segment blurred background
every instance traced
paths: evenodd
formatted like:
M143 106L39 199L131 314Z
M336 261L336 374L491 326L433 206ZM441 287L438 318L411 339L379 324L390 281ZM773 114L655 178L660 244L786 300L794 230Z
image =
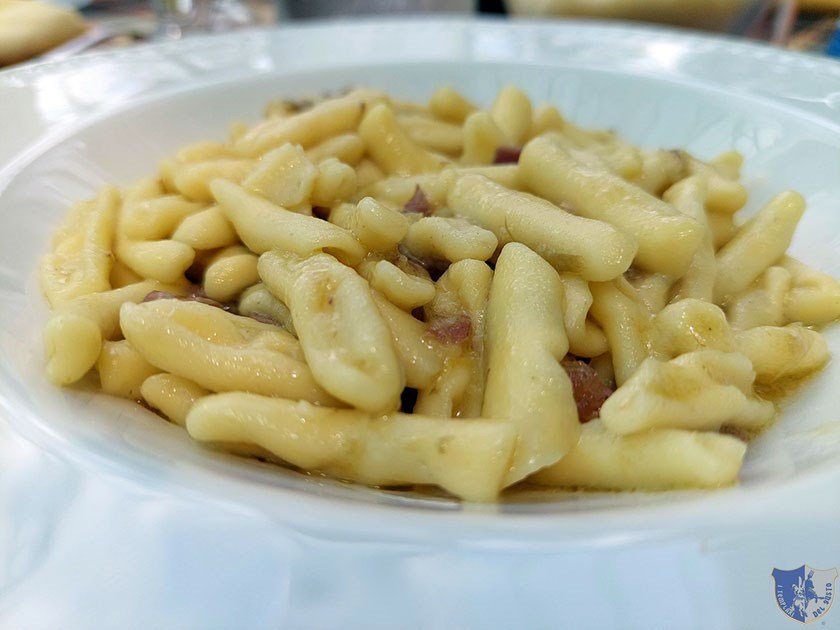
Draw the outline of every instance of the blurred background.
M0 0L0 67L35 61L64 58L89 50L129 46L146 41L181 39L199 33L216 32L321 19L349 19L366 16L442 14L459 15L490 14L502 19L524 19L555 20L567 17L644 22L722 33L770 42L775 45L840 58L840 0Z

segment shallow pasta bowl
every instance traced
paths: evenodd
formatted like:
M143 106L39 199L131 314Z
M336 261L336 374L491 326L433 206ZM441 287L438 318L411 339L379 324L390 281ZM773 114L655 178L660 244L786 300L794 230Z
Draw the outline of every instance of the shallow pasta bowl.
M840 419L836 410L839 369L835 360L787 401L780 421L751 445L738 487L719 491L654 494L519 494L497 506L465 506L450 500L351 486L209 451L141 407L81 390L57 390L44 381L40 331L47 314L33 271L68 206L108 182L125 184L152 171L159 160L187 142L224 136L228 120L253 120L268 99L364 84L423 101L437 85L450 84L484 104L507 82L521 85L535 101L549 101L582 125L614 128L634 143L650 147L683 147L705 159L732 147L744 153L750 212L784 188L802 191L809 205L790 252L821 270L840 277L840 178L840 67L836 63L736 42L649 29L570 23L544 24L461 21L379 21L275 30L197 39L22 68L0 74L2 141L0 145L0 389L2 397L0 480L9 535L0 539L0 581L10 589L12 621L35 621L37 596L51 591L46 575L95 570L70 561L67 549L136 546L143 560L117 572L127 583L111 603L74 584L61 602L82 625L92 610L126 610L128 589L136 599L161 605L137 607L138 628L177 613L147 581L161 579L184 597L184 609L213 627L213 614L257 601L244 615L256 626L272 611L293 625L365 618L364 596L383 592L382 625L400 620L400 609L435 598L437 610L417 623L515 623L523 605L537 620L563 618L599 627L620 627L625 614L642 621L648 609L630 583L643 562L645 577L661 580L656 614L680 627L709 627L726 618L747 626L778 619L767 581L772 567L840 563L840 543L828 534L840 517ZM718 578L718 596L701 607L685 576ZM178 588L186 581L203 588L229 586L230 608L214 596L187 596ZM97 543L68 515L105 523ZM576 572L575 586L561 593L549 588L560 572ZM515 592L490 569L517 576L527 587ZM840 326L825 332L834 355L840 354ZM204 562L227 567L224 578L208 579ZM268 585L284 589L283 607L275 608ZM38 523L34 540L22 535L28 522ZM458 606L464 597L475 597L483 606ZM603 602L604 587L615 596Z

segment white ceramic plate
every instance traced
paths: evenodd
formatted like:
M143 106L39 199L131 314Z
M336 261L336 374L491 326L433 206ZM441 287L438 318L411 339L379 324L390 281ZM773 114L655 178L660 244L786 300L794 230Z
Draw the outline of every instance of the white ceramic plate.
M485 104L503 84L516 82L536 100L549 100L580 124L613 128L643 146L684 147L704 158L733 147L745 155L751 210L785 187L802 191L810 205L792 248L795 256L840 276L840 64L760 46L675 32L571 22L548 24L413 20L321 25L194 39L0 72L0 404L0 623L15 627L140 627L508 626L645 627L768 627L789 622L775 606L769 574L773 567L840 566L840 544L835 538L840 517L840 424L836 361L788 403L781 421L751 446L740 487L718 492L647 495L573 495L546 502L517 501L498 506L469 506L348 486L210 452L190 442L181 431L135 405L97 395L51 388L42 377L40 330L47 312L32 271L69 204L110 181L124 184L151 172L158 160L188 141L223 136L231 119L253 120L268 99L364 83L422 101L440 84L451 84ZM835 356L840 352L840 326L826 333Z

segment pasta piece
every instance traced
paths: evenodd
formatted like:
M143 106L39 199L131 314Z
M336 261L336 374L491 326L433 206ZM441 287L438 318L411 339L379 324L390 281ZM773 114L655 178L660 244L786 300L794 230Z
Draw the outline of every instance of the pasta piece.
M150 293L154 291L161 291L175 293L180 293L186 285L168 285L156 281L144 280L144 281L118 289L81 296L67 302L53 312L53 315L70 314L77 315L94 322L99 330L103 339L118 339L120 334L120 309L123 304L129 302L140 302Z
M253 168L253 162L249 160L223 158L205 162L174 164L172 176L172 188L188 199L204 202L209 202L213 200L213 196L210 190L210 183L216 179L224 179L232 182L239 183L246 178Z
M457 349L459 356L450 358L432 386L419 392L414 411L418 413L441 417L477 417L481 415L485 393L486 363L484 343L486 310L493 274L488 266L476 260L465 260L452 264L437 282L437 293L434 300L425 308L432 338L440 338L450 346ZM452 332L462 330L465 318L469 325L461 341Z
M650 329L651 344L658 356L662 358L670 359L680 355L700 350L709 349L731 352L735 349L733 335L725 315L721 309L715 305L699 300L689 298L672 303L662 310L653 318Z
M450 180L440 174L433 174L419 175L404 177L391 177L380 180L367 187L364 191L365 195L373 197L383 202L402 208L417 192L418 187L433 206L441 206L445 204Z
M840 316L840 282L828 275L813 269L794 259L785 256L780 264L791 273L793 286L785 298L784 310L787 321L800 322L806 325L822 325L837 320Z
M195 260L195 251L189 246L181 242L169 239L150 241L133 241L117 236L114 249L119 260L144 278L156 280L165 283L174 283L182 279L185 272Z
M587 138L585 142L575 141L560 132L550 135L552 141L566 150L576 159L585 165L591 165L596 168L605 168L626 179L637 179L641 176L643 167L643 160L639 151L633 147L614 140L607 142L596 142Z
M591 166L597 169L605 169L612 170L594 149L601 145L587 142L583 144L574 141L562 133L545 134L545 138L550 138L553 143L567 151L571 156L585 166Z
M715 302L721 303L747 288L760 274L783 256L790 243L797 224L805 209L804 199L796 192L785 192L775 197L754 217L738 230L734 237L718 252L718 260L715 288Z
M745 187L735 179L724 176L718 169L693 158L688 158L687 161L690 173L703 175L707 183L707 194L705 202L706 207L709 212L731 215L738 211L746 204L748 193Z
M335 158L348 165L355 166L360 163L365 153L365 145L363 140L355 133L348 133L332 137L325 140L321 143L307 150L306 153L307 158L314 164L318 164L324 160L330 158Z
M737 151L731 150L722 153L710 161L709 164L725 177L731 180L739 180L740 174L744 159L742 154Z
M212 185L213 192L227 218L231 221L244 244L253 252L259 254L275 249L292 252L302 256L307 256L320 251L325 251L334 254L349 264L357 264L365 255L364 248L348 231L322 220L288 211L246 191L238 185L222 180L216 180Z
M171 421L180 426L186 426L186 418L194 403L211 392L185 378L165 373L160 373L148 377L141 385L141 394L144 400L153 408L158 410Z
M197 250L208 250L231 246L237 243L239 239L233 226L218 205L214 205L206 209L186 217L172 234L172 240L183 243Z
M667 189L686 175L686 157L683 151L654 150L641 152L641 164L638 174L629 177L632 183L654 196L659 196Z
M647 309L652 316L666 307L672 289L673 279L665 274L657 273L646 273L631 269L620 282L626 282L627 286L631 288L633 294Z
M706 219L712 234L713 241L715 249L718 250L728 243L737 231L735 224L731 215L727 215L715 213L707 213Z
M300 402L236 393L209 396L194 404L185 423L191 436L197 440L216 443L245 443L256 444L289 463L307 470L318 470L340 478L376 485L435 484L465 500L474 501L490 501L496 499L514 444L515 434L512 426L505 422L482 420L449 420L397 413L385 417L373 416L360 411L323 408Z
M453 156L459 155L463 148L463 134L461 126L434 119L423 115L412 114L398 116L397 120L399 124L406 132L411 140L423 147L433 152L437 152Z
M139 400L141 396L140 387L148 377L160 371L144 360L128 341L105 341L102 345L102 349L97 361L96 367L99 374L102 391L108 394L133 400Z
M530 141L525 147L520 158L520 176L525 184L536 193L554 203L569 203L576 213L588 218L607 222L630 235L639 242L634 264L647 271L660 272L673 276L680 276L687 270L703 236L700 226L692 218L677 214L671 206L604 169L596 169L590 166L585 167L547 137L541 137Z
M409 115L429 117L431 114L426 105L409 101L395 99L391 98L390 103L395 112L401 115Z
M609 348L605 334L598 325L586 318L592 304L593 299L587 282L575 274L563 273L560 276L564 289L563 317L566 333L569 339L570 353L579 357L595 357L606 353Z
M679 211L697 221L703 231L703 238L684 276L678 280L674 288L674 300L693 298L711 302L713 298L714 285L716 273L716 265L714 239L706 217L704 202L707 197L707 182L698 177L689 177L675 184L664 193L663 199L671 204Z
M465 175L470 174L483 176L490 180L507 188L514 190L521 190L522 188L519 179L517 166L512 164L497 164L499 165L464 167L456 170L457 175ZM443 179L444 184L451 185L454 181L450 181ZM446 177L447 170L442 174Z
M648 356L647 339L649 324L648 318L640 303L620 290L615 283L590 283L590 290L593 297L593 301L590 312L605 334L609 344L616 382L619 386L629 379Z
M46 375L49 381L60 386L72 384L83 378L96 362L100 353L102 342L100 329L93 320L70 313L54 315L49 319L44 329L44 345L46 361Z
M621 177L629 180L638 177L642 174L645 165L641 152L636 148L621 142L617 141L598 145L589 148L610 170Z
M429 387L443 366L443 351L439 343L428 334L427 326L387 300L380 294L374 291L372 294L375 304L391 332L395 350L400 363L405 373L406 386L417 389L424 389Z
M122 196L124 206L143 201L152 199L166 195L166 191L163 186L161 181L156 178L144 178L137 181L125 189Z
M443 418L461 417L463 413L458 409L459 403L466 393L473 375L473 363L470 358L458 356L449 359L430 387L420 392L412 413L430 417ZM467 415L463 417L479 417L481 401L479 400L478 412Z
M467 165L476 164L482 165L493 164L497 149L506 145L508 140L505 134L498 126L489 113L484 111L478 111L469 115L463 126L463 151L460 162Z
M566 121L557 108L548 104L541 104L532 112L532 123L528 135L529 140L533 138L549 132L562 132L566 126Z
M429 280L408 274L393 264L385 260L381 260L372 264L369 274L363 274L370 284L371 288L381 292L388 300L403 310L410 311L431 301L435 295L435 284Z
M429 102L429 109L434 116L440 119L451 122L461 124L473 112L478 108L450 86L437 89L432 95Z
M351 232L365 248L373 252L391 252L405 236L409 228L408 219L402 214L378 202L370 197L364 197L355 206L351 204L343 204L332 211L330 215L331 222Z
M168 195L130 203L124 203L120 223L120 229L127 238L133 240L155 240L168 238L183 220L203 209L203 205L196 202L189 201L178 195Z
M114 260L109 277L110 286L115 289L120 288L143 281L142 277L120 261Z
M45 327L43 336L46 360L46 372L48 380L57 385L68 385L81 380L95 364L100 354L103 339L113 339L119 331L119 309L124 302L142 300L149 292L163 288L159 284L150 280L117 289L80 296L66 302L52 314Z
M180 149L175 155L175 159L180 162L198 162L207 161L218 158L236 156L229 145L220 142L214 141L201 141L186 146Z
M318 254L304 260L290 253L268 252L260 257L259 274L268 289L288 306L307 361L317 381L334 396L360 409L374 413L387 413L398 408L405 380L392 340L391 332L374 303L367 283L352 270L325 254Z
M87 294L110 289L109 279L113 258L111 250L118 206L120 198L117 189L109 187L103 190L94 201L78 204L54 239L52 251L43 258L40 265L41 286L51 306L55 307L68 300Z
M786 297L785 304L785 312L787 321L798 322L808 325L819 326L833 322L840 318L840 287L835 286L827 291L817 290L810 288L793 288Z
M785 268L778 266L771 266L746 291L735 296L730 300L727 306L727 316L733 328L738 329L746 329L761 326L781 326L788 323L785 313L786 299L790 292L792 283L791 273Z
M352 219L356 211L356 206L351 203L342 203L330 209L327 215L327 220L331 223L349 231L353 223ZM391 208L385 206L386 210L391 211ZM396 214L402 215L396 211L392 211Z
M452 263L436 284L437 292L435 298L426 311L427 320L450 317L466 313L471 321L473 338L482 339L484 327L484 314L493 276L492 270L485 264L478 260L470 259Z
M601 408L600 416L606 428L613 433L628 434L654 429L716 430L725 424L752 430L762 428L773 418L775 411L773 404L756 398L752 392L755 373L748 358L739 353L726 353L715 350L702 350L682 355L665 363L652 358L645 360L636 372L607 399Z
M264 284L260 282L242 292L237 307L239 314L256 319L259 321L266 320L281 327L293 335L297 336L288 307L270 293Z
M294 209L301 205L309 203L318 175L318 168L308 159L301 146L286 144L270 151L261 157L252 171L242 182L243 188L267 199L273 203L286 209Z
M455 214L493 232L501 245L513 241L522 243L534 250L560 271L575 271L587 280L607 280L618 276L628 268L635 253L635 246L631 239L606 223L574 216L548 202L528 194L509 190L479 175L466 175L458 178L448 194L448 204Z
M386 176L379 167L371 159L365 158L360 161L356 167L357 185L357 190L364 190L375 182Z
M499 241L494 233L461 219L438 217L425 217L410 225L403 243L415 256L446 260L452 262L468 259L487 260L495 253Z
M364 140L368 154L383 171L388 174L406 175L439 171L443 166L442 162L413 141L399 125L393 111L386 105L380 104L373 107L364 117L359 126L359 135Z
M746 204L748 193L745 187L739 182L728 179L715 173L710 173L708 181L708 192L706 202L707 211L725 214L727 213L732 214L739 210Z
M568 120L564 120L563 123L561 133L573 142L580 147L591 147L595 145L612 143L616 141L616 136L615 132L609 130L591 129L585 129L578 126Z
M318 164L318 175L311 196L311 204L318 206L331 207L352 197L357 187L357 179L355 170L350 166L334 158L329 158Z
M822 368L828 360L829 354L826 340L817 332L803 327L799 324L791 324L785 327L763 326L737 332L735 336L735 345L737 350L749 358L756 373L756 382L763 384L770 384L784 379L801 378Z
M318 144L334 136L355 131L365 113L373 104L381 101L384 97L379 93L368 90L355 90L341 97L316 103L312 108L287 117L269 119L257 125L236 140L234 145L237 152L252 157L261 155L273 148L289 143L308 148Z
M737 438L721 434L667 429L629 435L617 435L606 430L600 421L594 420L583 426L579 443L568 455L555 464L533 475L529 480L541 485L586 488L594 490L633 490L656 491L683 488L715 488L735 484L747 445Z
M487 376L482 415L489 418L508 419L517 429L517 445L504 481L505 486L523 479L533 472L556 462L574 447L580 435L577 410L569 378L559 362L568 352L568 341L565 335L562 316L557 307L563 300L563 287L556 271L534 252L517 242L504 247L498 259L487 306L486 331Z
M244 247L234 246L223 250L211 258L204 274L204 291L209 298L223 303L234 300L247 288L257 283L259 279L257 268L258 257Z
M296 339L278 327L228 313L220 309L197 302L163 299L142 304L124 304L120 311L120 323L125 336L146 361L164 371L186 378L211 391L240 391L307 400L323 404L334 404L336 400L315 383Z
M527 95L515 86L507 86L501 89L493 103L490 112L494 121L505 135L509 143L516 146L521 145L531 127L532 121L532 108L531 103Z

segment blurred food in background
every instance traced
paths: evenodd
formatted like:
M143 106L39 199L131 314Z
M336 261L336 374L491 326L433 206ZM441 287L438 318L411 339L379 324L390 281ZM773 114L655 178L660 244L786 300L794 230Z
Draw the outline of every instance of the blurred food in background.
M34 57L82 34L88 28L81 16L75 11L35 0L0 0L0 66L14 64Z
M151 0L158 18L157 37L164 39L178 39L192 32L224 32L256 24L258 20L249 3L238 0Z
M773 2L769 0L507 0L508 9L512 15L536 17L555 16L632 20L673 25L707 30L741 32Z
M805 11L831 11L840 12L840 0L799 0L798 4L800 8Z
M349 16L418 13L472 13L475 9L477 3L473 0L281 0L281 13L293 19L345 17Z
M541 19L584 18L626 20L729 33L766 41L799 50L840 56L840 0L47 0L0 0L0 67L31 60L61 59L94 48L125 46L152 39L176 39L198 33L218 32L303 19L351 19L355 17L407 14L496 14Z

